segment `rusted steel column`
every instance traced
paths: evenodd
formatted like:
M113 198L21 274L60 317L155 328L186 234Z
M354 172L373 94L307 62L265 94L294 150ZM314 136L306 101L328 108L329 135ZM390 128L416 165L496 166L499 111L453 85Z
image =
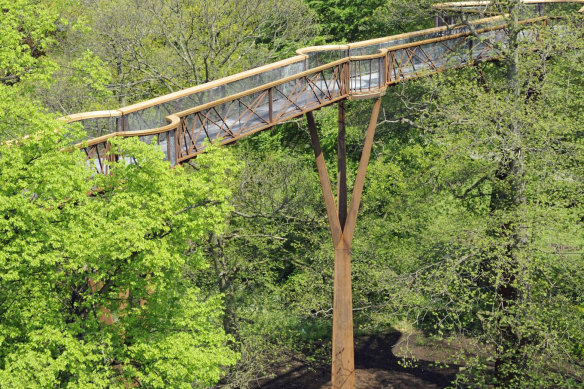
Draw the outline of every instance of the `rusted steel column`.
M351 246L367 168L371 152L375 130L381 103L380 97L374 105L367 131L363 150L354 187L350 208L346 214L346 221L341 223L341 207L336 208L329 177L319 140L315 121L311 111L306 114L320 182L325 202L335 252L334 275L333 325L332 334L332 359L331 380L333 389L355 389L354 352L352 300L351 263ZM346 157L344 115L344 106L339 105L339 200L342 196L343 186L346 192ZM346 193L344 195L346 206Z
M337 142L338 150L338 160L337 158L338 166L337 189L338 199L338 215L341 228L343 230L347 214L347 174L346 151L346 141L345 118L345 103L342 99L338 104L338 138Z
M367 131L363 149L357 174L355 180L353 191L346 221L343 229L344 237L350 249L354 232L362 195L366 173L372 148L374 136L381 104L381 98L378 98L374 104Z
M332 339L332 375L331 380L333 389L355 389L354 353L352 299L351 264L351 253L350 248L346 243L345 239L342 239L335 247L334 282L333 318Z
M342 238L342 233L330 181L329 177L317 132L316 125L312 112L307 112L306 115L311 137L312 146L314 151L319 178L323 195L333 242L335 247Z
M353 324L352 305L351 258L350 248L346 244L344 237L335 245L334 282L333 319L332 364L332 388L355 388ZM338 169L337 195L338 199L338 214L341 231L344 227L347 216L347 174L346 151L345 101L340 101L338 105L338 153L337 157Z
M355 389L354 373L353 329L352 310L351 273L350 264L350 248L346 245L341 228L328 173L322 152L312 111L306 114L310 132L312 145L315 155L317 168L329 221L335 253L334 276L334 287L332 345L332 389Z

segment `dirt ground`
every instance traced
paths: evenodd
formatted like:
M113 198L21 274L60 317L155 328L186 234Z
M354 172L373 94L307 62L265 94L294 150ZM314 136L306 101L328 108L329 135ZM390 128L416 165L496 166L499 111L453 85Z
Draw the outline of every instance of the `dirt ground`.
M457 351L458 347L444 344L439 347L425 345L419 335L406 336L397 331L379 335L356 337L355 349L356 389L415 389L419 388L430 389L445 388L451 383L459 369L459 365L449 364L448 367L436 365L436 361L445 361ZM327 389L331 387L330 378L330 367L326 365L315 366L310 367L298 361L291 361L288 368L284 369L274 378L261 383L257 388L266 389ZM409 358L401 358L405 355L412 356L416 359L414 367L405 367L397 361L415 362Z

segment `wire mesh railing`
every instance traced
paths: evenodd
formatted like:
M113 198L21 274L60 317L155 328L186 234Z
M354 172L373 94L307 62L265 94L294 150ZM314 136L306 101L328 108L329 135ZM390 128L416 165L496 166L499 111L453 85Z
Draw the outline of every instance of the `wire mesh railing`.
M100 172L106 172L110 151L107 140L113 136L137 136L146 143L155 142L173 166L193 157L204 149L206 143L228 143L255 132L266 129L307 112L346 98L369 97L383 93L389 85L438 72L500 57L506 40L505 17L501 15L472 21L465 25L440 27L346 45L312 47L299 50L295 57L222 79L116 110L72 115L66 119L70 122L81 122L88 135L87 143L81 145L92 165ZM537 40L537 30L528 27L545 23L546 18L540 16L521 21L524 26L521 39L530 42ZM463 3L449 3L449 7L467 5L471 8L475 2Z

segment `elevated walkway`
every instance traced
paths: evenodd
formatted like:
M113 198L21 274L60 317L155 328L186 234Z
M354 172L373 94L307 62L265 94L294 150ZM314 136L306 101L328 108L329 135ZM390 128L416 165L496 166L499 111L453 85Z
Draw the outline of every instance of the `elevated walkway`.
M205 141L225 144L289 120L311 111L345 99L374 98L383 95L388 87L394 84L443 71L499 58L506 41L505 16L499 15L472 21L465 26L445 26L344 45L310 47L297 50L297 56L231 76L115 110L74 114L63 118L69 122L81 122L88 135L87 143L80 145L100 173L108 170L105 161L116 157L108 155L110 138L136 136L146 143L156 142L172 165L191 159L203 150ZM584 3L584 0L523 0L528 11L521 23L527 27L546 24L548 18L542 15L541 4L558 3ZM445 3L434 6L441 12L481 12L490 4L487 0L474 2ZM537 28L526 28L520 37L525 41L534 41L538 38Z

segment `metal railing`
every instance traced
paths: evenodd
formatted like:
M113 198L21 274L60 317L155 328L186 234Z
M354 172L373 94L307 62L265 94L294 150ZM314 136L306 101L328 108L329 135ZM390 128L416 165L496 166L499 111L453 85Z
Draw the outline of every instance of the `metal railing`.
M204 150L205 143L228 143L343 99L376 97L384 93L387 87L400 82L475 63L499 58L506 38L503 15L472 21L470 26L445 26L346 45L310 47L298 50L295 57L212 82L115 110L70 115L64 120L82 123L90 138L79 145L99 172L107 172L107 161L117 158L110 150L108 140L112 137L138 137L146 143L156 142L172 165L188 160ZM519 22L527 26L545 23L547 17L536 17ZM441 4L437 7L475 7L477 2ZM526 28L522 40L537 40L537 31ZM533 1L525 0L530 3L559 2L555 0Z

